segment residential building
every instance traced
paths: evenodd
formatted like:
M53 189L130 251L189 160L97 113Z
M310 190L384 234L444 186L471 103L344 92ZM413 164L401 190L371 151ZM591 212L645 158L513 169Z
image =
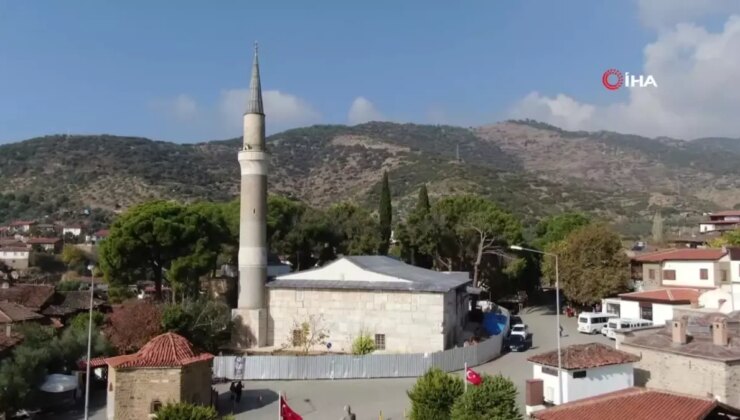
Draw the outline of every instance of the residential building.
M21 244L23 246L0 246L0 262L15 270L25 270L29 268L30 254L30 250L25 245Z
M41 311L42 314L51 318L56 318L59 322L63 324L70 318L79 313L88 312L90 307L90 294L89 290L84 290L80 291L69 291L56 293L49 305ZM97 310L105 303L103 300L93 297L92 301L93 309Z
M663 327L651 328L617 334L617 349L637 355L640 359L635 363L635 385L704 397L711 397L731 406L740 406L740 312L731 315L711 314L685 316L675 319Z
M699 228L700 233L719 232L736 229L736 228L740 227L740 210L729 210L725 211L721 211L708 214L709 220L701 222L700 221Z
M678 307L685 307L699 302L701 292L695 289L679 288L665 288L620 294L618 298L608 298L602 300L602 307L604 312L615 314L621 318L650 320L656 325L663 325L674 318L674 309Z
M80 237L82 234L82 227L78 225L65 225L62 230L62 236L67 236L65 235L69 234L76 237Z
M33 247L37 247L46 252L53 253L57 253L61 252L63 244L61 238L51 237L36 237L32 238L28 238L25 243Z
M695 397L663 391L633 387L571 402L558 406L534 412L531 418L538 420L654 420L712 420L737 418L740 414L740 409L728 405L707 397Z
M0 327L4 330L0 332L7 337L11 337L14 329L20 324L30 321L38 321L44 319L43 316L22 305L13 302L5 301L0 301Z
M107 418L111 420L138 420L150 418L166 403L187 402L202 405L209 405L212 401L211 374L213 354L196 352L188 339L173 333L166 333L153 338L136 353L108 358L104 360L108 366Z
M105 229L100 229L94 233L86 236L86 242L94 244L98 244L103 240L109 236L109 230Z
M28 233L31 229L36 223L35 221L31 221L17 220L19 221L14 221L9 224L11 230L17 233Z
M55 293L54 286L48 285L24 284L15 284L11 286L5 283L0 288L0 301L10 301L24 306L38 313L49 304Z
M717 288L724 284L729 284L730 259L727 251L723 249L692 249L669 249L635 256L632 260L632 264L640 265L642 272L642 290L649 290L670 287L677 287L709 290Z
M562 393L561 403L558 388L558 355L557 350L539 354L528 358L533 364L533 378L543 381L544 402L557 405L610 392L626 389L633 386L633 364L639 360L639 356L612 348L599 342L567 346L561 350L562 371L561 375Z
M268 308L267 323L267 346L288 346L300 323L319 318L329 334L327 341L331 343L331 351L350 352L353 339L364 333L374 337L377 351L394 353L442 351L460 343L468 306L468 286L470 282L468 273L444 273L416 267L387 256L347 256L334 261L322 267L278 276L266 284Z

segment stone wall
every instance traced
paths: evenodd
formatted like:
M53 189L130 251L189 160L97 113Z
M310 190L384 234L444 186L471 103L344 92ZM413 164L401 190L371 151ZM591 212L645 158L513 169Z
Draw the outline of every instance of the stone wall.
M113 416L115 420L138 420L150 418L152 403L156 400L164 404L171 402L179 402L181 398L181 378L180 369L141 368L139 369L128 369L116 370L114 374L109 376L109 381L113 381L113 387L111 391L109 383L109 392L114 394L115 409Z
M702 397L706 397L710 394L723 402L733 406L740 406L740 366L727 364L723 362L687 356L633 346L621 342L618 349L641 356L641 360L635 363L635 386L644 386L650 388L662 389Z
M279 347L289 342L295 324L308 320L311 315L322 316L324 326L329 332L328 342L332 343L332 351L351 352L352 342L363 330L373 336L377 334L385 334L387 353L430 352L444 350L445 346L445 303L444 294L353 290L330 290L282 289L270 288L268 298L269 304L267 345ZM448 300L448 305L454 307L454 293Z
M211 401L211 394L212 372L210 361L202 361L183 367L181 377L181 396L182 400L196 404L205 405L210 405Z

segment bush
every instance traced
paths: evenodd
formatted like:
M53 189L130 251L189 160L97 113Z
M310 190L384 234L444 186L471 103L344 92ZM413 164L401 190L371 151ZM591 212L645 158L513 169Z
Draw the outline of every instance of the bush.
M168 304L164 306L161 323L164 331L172 331L186 338L197 348L213 353L219 352L220 347L228 343L232 327L231 318L231 309L223 303L204 299L194 301L187 301L180 304Z
M463 394L464 386L462 379L457 376L450 375L436 368L432 368L419 378L413 387L407 394L411 401L412 405L410 416L410 420L447 420L451 419L451 410L453 405L458 397Z
M521 420L522 416L518 408L516 400L517 389L509 379L499 375L494 376L484 375L482 382L479 386L472 386L461 396L455 402L452 408L451 417L454 420Z
M56 286L56 290L60 292L72 291L76 291L80 290L81 284L81 282L72 280L68 281L63 281L59 282Z
M165 404L156 414L154 419L159 420L218 420L219 416L216 410L212 407L203 406L186 403ZM230 415L222 418L223 419L234 419Z
M353 341L352 348L352 353L355 355L364 355L372 353L375 349L374 340L368 333L363 332Z

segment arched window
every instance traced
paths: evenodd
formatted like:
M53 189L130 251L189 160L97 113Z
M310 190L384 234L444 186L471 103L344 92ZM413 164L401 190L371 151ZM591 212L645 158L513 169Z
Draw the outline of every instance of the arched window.
M152 414L156 413L162 408L162 404L161 401L157 400L153 400L151 404L150 411Z

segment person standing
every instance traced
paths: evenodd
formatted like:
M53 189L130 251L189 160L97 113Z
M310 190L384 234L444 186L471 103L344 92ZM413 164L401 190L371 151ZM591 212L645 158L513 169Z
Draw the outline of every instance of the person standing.
M240 402L243 388L243 384L242 384L241 380L236 384L235 388L236 398L236 402L238 403Z
M346 405L344 408L345 413L341 420L356 420L356 416L355 414L351 412L351 409L349 405Z

